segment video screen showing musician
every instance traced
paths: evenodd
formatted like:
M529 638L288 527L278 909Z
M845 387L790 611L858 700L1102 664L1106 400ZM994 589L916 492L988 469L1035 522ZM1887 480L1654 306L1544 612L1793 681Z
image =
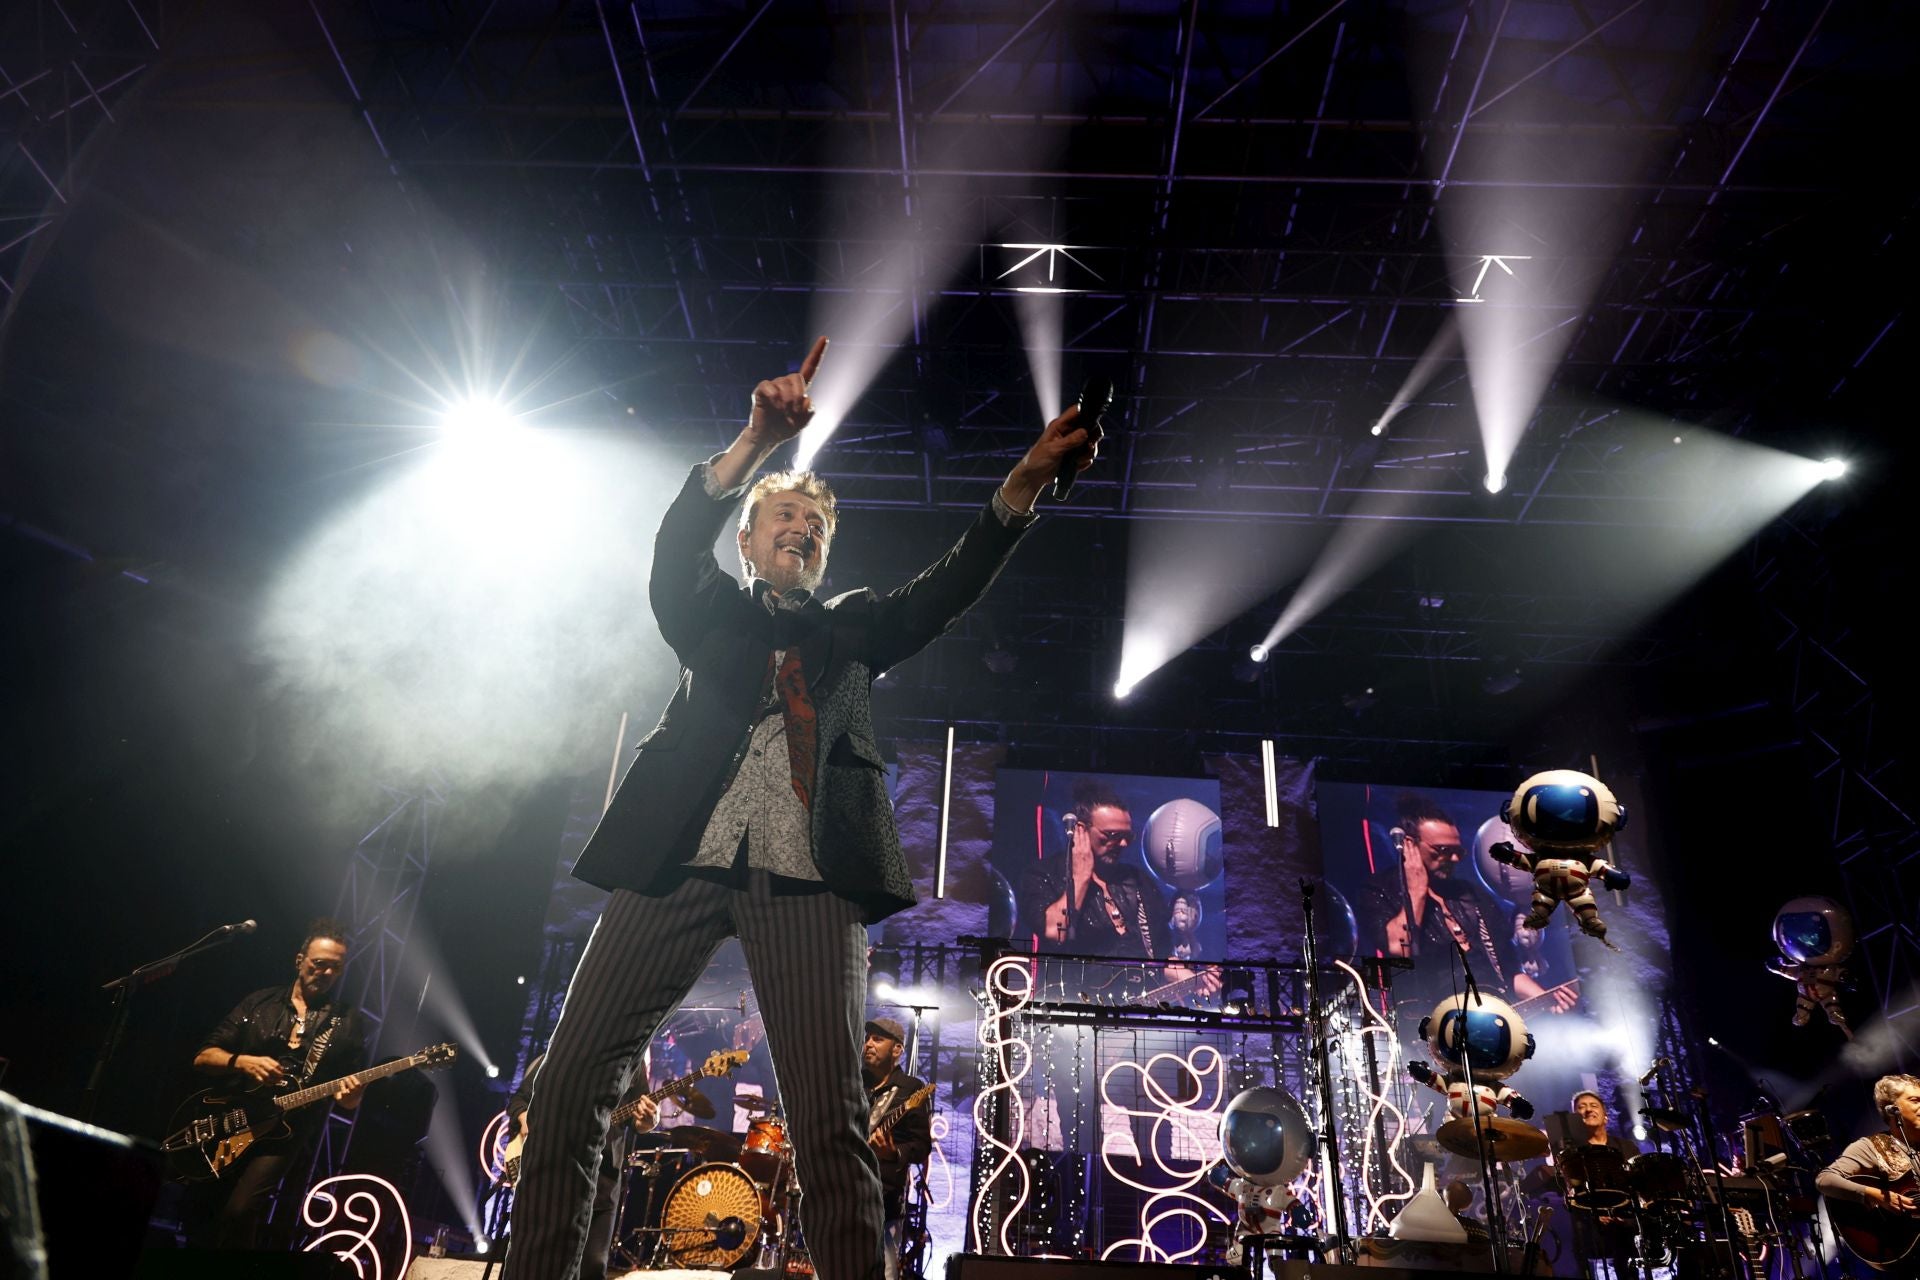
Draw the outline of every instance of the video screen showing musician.
M333 993L349 959L349 931L343 923L322 917L309 923L295 957L293 981L265 987L243 998L203 1040L191 1063L196 1072L215 1077L215 1093L255 1090L273 1094L338 1080L331 1104L349 1110L359 1107L365 1090L352 1074L365 1066L367 1033L363 1017ZM259 1135L233 1162L215 1170L210 1159L206 1178L197 1181L185 1204L189 1243L222 1249L256 1249L286 1243L269 1237L267 1220L274 1193L286 1171L300 1166L329 1111L325 1104L286 1111L284 1132Z
M1457 813L1496 813L1504 795L1476 792L1386 792L1353 784L1327 784L1321 788L1321 821L1328 878L1354 902L1361 954L1409 960L1413 966L1394 975L1395 1001L1424 1009L1453 992L1463 979L1453 955L1463 957L1481 991L1510 1001L1524 1016L1575 1009L1580 999L1564 925L1557 921L1538 931L1519 928L1526 896L1511 901L1489 887L1489 881L1509 889L1499 864L1479 852L1482 821L1470 846ZM1343 832L1358 832L1358 841L1340 838Z
M1840 1237L1852 1253L1874 1267L1909 1275L1920 1273L1920 1167L1920 1076L1891 1073L1876 1080L1872 1099L1885 1130L1853 1141L1814 1180Z
M1217 780L1101 775L1066 777L1042 771L1000 770L996 786L994 868L1013 892L1012 931L1016 945L1041 951L1128 961L1198 960L1225 956L1225 895ZM1219 975L1210 966L1158 964L1089 966L1073 971L1082 990L1055 994L1130 1003L1187 1005L1206 1001L1219 991Z
M906 1192L913 1170L926 1162L932 1149L930 1097L920 1096L927 1083L909 1074L902 1066L906 1032L900 1020L883 1016L867 1021L862 1054L863 1079L869 1094L869 1142L878 1160L885 1204L885 1246L886 1280L899 1280Z
M608 1275L610 1254L620 1210L620 1188L630 1134L650 1132L657 1124L660 1114L659 1105L647 1096L649 1085L644 1065L616 1106L598 1167L588 1233L578 1272L579 1280L603 1280ZM509 1180L517 1176L519 1155L532 1128L529 1118L535 1096L537 1080L545 1059L544 1052L530 1063L517 1087L509 1095L505 1106L513 1127L506 1159Z

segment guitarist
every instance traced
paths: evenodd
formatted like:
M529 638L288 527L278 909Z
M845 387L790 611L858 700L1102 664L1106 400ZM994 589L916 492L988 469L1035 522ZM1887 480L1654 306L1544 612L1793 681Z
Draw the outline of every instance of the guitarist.
M930 1106L915 1107L899 1118L887 1133L878 1131L879 1124L888 1114L926 1084L900 1067L904 1046L904 1024L890 1016L868 1020L862 1054L863 1078L869 1092L869 1143L878 1161L885 1202L885 1251L887 1280L899 1280L905 1193L911 1170L927 1160L932 1147Z
M636 1105L630 1124L609 1127L598 1167L589 1226L579 1272L580 1280L604 1280L608 1271L610 1251L619 1213L619 1191L629 1132L643 1133L654 1129L659 1119L659 1105L646 1096L649 1085L644 1063L615 1109ZM508 1097L506 1107L517 1136L528 1129L527 1113L534 1096L535 1084L546 1055L542 1054L530 1063L517 1088Z
M277 985L254 992L239 1003L203 1041L192 1062L196 1072L217 1076L222 1086L273 1090L347 1075L365 1064L366 1034L362 1017L331 995L348 959L348 931L340 922L322 917L309 924L296 960L292 985ZM292 1138L254 1143L219 1179L199 1184L191 1215L193 1242L219 1248L257 1248L273 1194L285 1171L306 1153L310 1139L326 1120L326 1107L316 1106L288 1114ZM333 1099L336 1105L350 1110L358 1107L365 1088L351 1084Z
M1915 1188L1915 1144L1920 1142L1920 1076L1890 1073L1876 1081L1872 1098L1886 1125L1886 1131L1853 1141L1816 1176L1816 1187L1828 1200L1864 1205L1907 1217L1907 1237L1920 1225L1920 1191ZM1901 1262L1902 1275L1920 1270L1920 1247L1907 1252Z

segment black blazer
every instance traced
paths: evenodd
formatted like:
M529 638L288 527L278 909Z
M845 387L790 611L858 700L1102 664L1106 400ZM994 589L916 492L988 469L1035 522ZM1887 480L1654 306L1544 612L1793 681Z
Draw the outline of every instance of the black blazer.
M737 499L711 499L697 466L666 513L655 546L649 597L661 632L681 662L680 682L657 726L647 736L574 869L576 877L598 886L659 895L671 889L694 854L738 752L750 737L771 651L798 645L817 715L817 759L811 825L814 859L828 888L859 904L870 923L914 904L913 887L897 835L871 719L870 682L947 631L992 583L1025 530L1003 524L988 505L951 550L910 582L883 596L864 588L796 610L769 611L719 568L712 547L737 507Z

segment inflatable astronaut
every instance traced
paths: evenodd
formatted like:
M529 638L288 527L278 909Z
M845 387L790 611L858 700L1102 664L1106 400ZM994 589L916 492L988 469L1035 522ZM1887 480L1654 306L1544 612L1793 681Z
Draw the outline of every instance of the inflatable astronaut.
M1824 1013L1828 1021L1850 1040L1854 1037L1838 995L1846 980L1845 963L1854 947L1855 935L1850 915L1842 905L1827 897L1811 896L1792 899L1781 907L1773 922L1773 938L1781 953L1780 958L1767 966L1770 971L1795 983L1796 1003L1792 1021L1794 1026L1808 1026L1816 1004Z
M1470 994L1446 997L1418 1027L1441 1071L1422 1061L1408 1062L1408 1075L1447 1097L1450 1120L1492 1116L1503 1106L1523 1121L1532 1117L1535 1108L1506 1082L1534 1052L1536 1042L1519 1014L1503 1000Z
M1607 929L1600 917L1591 882L1597 878L1607 888L1624 889L1632 883L1628 874L1613 867L1602 854L1613 837L1626 824L1626 811L1611 791L1597 779L1570 769L1538 773L1522 783L1500 812L1524 849L1501 841L1488 850L1497 861L1522 869L1533 877L1533 897L1524 927L1543 929L1558 904L1564 901L1575 914L1583 932L1605 943Z

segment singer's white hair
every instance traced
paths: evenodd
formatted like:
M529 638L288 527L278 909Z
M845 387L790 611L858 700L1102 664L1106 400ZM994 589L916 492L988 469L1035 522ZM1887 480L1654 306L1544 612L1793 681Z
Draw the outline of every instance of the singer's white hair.
M1920 1077L1906 1074L1889 1074L1878 1079L1874 1085L1873 1099L1875 1107L1883 1113L1891 1106L1895 1106L1903 1095L1920 1090Z

